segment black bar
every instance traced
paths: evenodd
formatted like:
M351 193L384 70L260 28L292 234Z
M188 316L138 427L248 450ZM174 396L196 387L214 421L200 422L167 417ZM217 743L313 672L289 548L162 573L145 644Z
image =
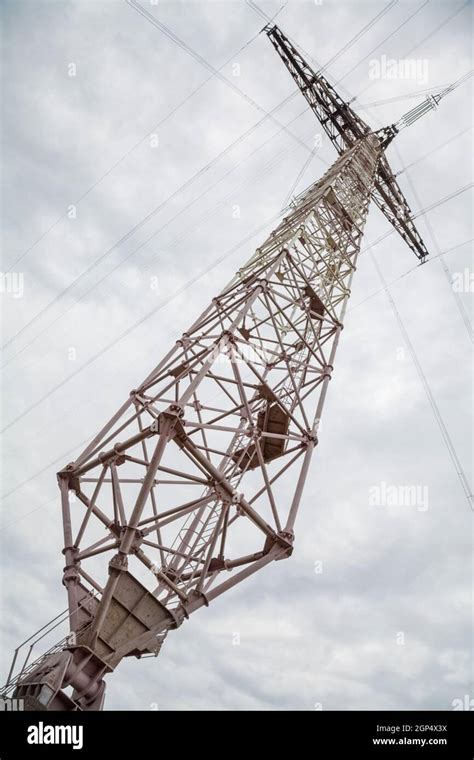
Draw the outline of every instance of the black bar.
M390 712L373 711L347 712L323 711L293 712L289 711L253 712L169 712L164 710L141 712L120 712L116 711L63 713L2 710L0 714L0 760L11 760L25 757L98 757L140 760L148 758L177 757L190 754L215 756L217 747L222 745L224 757L235 757L242 749L249 758L256 753L257 747L263 743L264 758L269 758L273 744L281 757L284 745L292 749L291 756L307 756L312 760L360 757L452 758L456 760L471 760L474 756L474 714L470 703L454 711ZM64 737L76 743L77 749L71 744L44 743L51 738L60 740ZM32 740L43 740L42 744L28 743Z

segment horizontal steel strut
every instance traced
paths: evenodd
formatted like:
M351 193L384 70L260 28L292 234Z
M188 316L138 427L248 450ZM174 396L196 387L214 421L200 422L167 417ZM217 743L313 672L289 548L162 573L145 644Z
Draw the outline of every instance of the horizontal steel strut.
M106 676L124 657L157 654L168 631L179 626L189 615L274 560L291 556L294 525L317 436L370 201L383 153L382 140L368 132L346 149L324 176L299 197L288 215L184 334L74 462L57 473L62 502L65 565L63 581L67 589L71 635L63 648L46 656L16 684L16 696L50 709L85 710L102 709Z

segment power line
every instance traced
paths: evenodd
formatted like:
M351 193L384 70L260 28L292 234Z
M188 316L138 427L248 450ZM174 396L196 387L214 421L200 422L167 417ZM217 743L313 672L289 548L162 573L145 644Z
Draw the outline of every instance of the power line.
M105 348L93 355L82 365L70 375L62 381L56 385L36 402L6 426L0 432L4 432L25 416L68 382L74 377L108 351L155 313L162 308L213 269L225 259L260 232L264 230L269 224L279 218L281 212L277 212L273 216L251 232L246 238L217 259L206 269L202 271L197 275L189 280L170 297L147 313L146 315L131 325L107 344Z
M176 293L164 303L159 305L120 335L102 351L92 357L83 365L71 375L59 384L49 391L46 395L42 397L17 418L3 429L6 430L27 414L44 400L61 387L100 356L107 351L120 340L127 335L140 324L147 319L160 308L167 304L172 299L192 285L195 281L199 279L208 271L212 269L228 255L254 236L260 230L255 230L249 237L236 247L222 256L207 269L188 282ZM438 202L419 214L425 213L429 210L465 191L468 187L465 187ZM375 244L386 237L385 234L374 243ZM266 222L260 229L263 229L270 222ZM278 214L269 221L272 221L280 215Z
M466 188L461 188L461 189L457 191L457 193L450 196L442 201L443 203L445 200L449 200L451 197L455 197L455 195L461 193L459 192L464 192L465 189L468 189ZM386 237L386 235L384 235L375 242L378 242ZM429 208L433 208L436 206L433 206ZM429 210L430 209L425 209L425 211ZM412 217L415 218L416 218L416 216ZM439 204L434 204L437 205Z
M398 282L405 277L421 267L425 267L437 259L474 241L474 238L470 238L449 248L444 250L433 256L431 256L422 263L420 263L407 270L397 277L389 282L388 285L390 287ZM384 287L382 287L370 294L358 303L350 307L346 312L349 313L377 295L384 291ZM361 254L371 250L370 247L361 252Z
M136 0L124 0L128 5L134 9L174 43L180 48L190 55L195 61L199 63L212 73L212 75L228 87L242 98L250 105L266 117L270 118L279 128L283 126L273 115L273 111L268 111L250 96L248 95L232 81L225 76L202 56L179 37L167 26L141 6ZM287 130L289 135L294 139L299 140L294 134ZM304 149L308 148L302 143L300 143Z
M471 70L465 74L453 83L444 88L438 97L438 102L447 95L466 82L473 76L474 70Z
M420 47L438 32L442 28L460 13L470 4L470 0L466 0L466 2L444 19L438 26L406 52L404 54L405 57L409 55ZM349 103L353 103L358 100L360 96L370 88L373 84L369 84L354 97ZM367 110L359 102L358 107L363 110Z
M76 206L83 200L133 152L138 147L152 134L167 121L198 92L210 81L214 78L215 73L208 77L181 101L162 119L127 151L103 174L72 204ZM6 271L9 272L40 242L67 216L66 212L61 215L14 261ZM219 67L218 71L222 71L225 67L239 55L260 35L261 31L259 30ZM287 0L272 18L275 19L287 4Z
M471 182L455 191L412 215L410 219L414 220L420 217L462 194L473 187L473 183ZM391 235L392 235L395 230L390 228L388 231L380 236L369 245L374 246L381 242Z
M119 268L139 250L146 246L157 234L161 232L181 214L179 211L178 214L167 222L144 241L135 248L112 269L101 278L93 283L87 290L83 292L79 298L67 308L55 319L51 322L28 343L19 350L2 365L2 369L6 367L26 350L39 338L43 335L60 320L97 287ZM196 224L192 224L185 229L173 242L170 246L167 246L167 250L171 251L176 249L178 244L187 238L189 233L195 230ZM275 137L278 133L274 135L257 148L206 191L203 195L216 186L223 179L242 163L250 158ZM239 194L246 184L245 182L238 191L222 199L215 208L223 207L233 197ZM278 153L266 167L269 167L288 151L283 150ZM151 266L151 260L137 267L136 271L143 271L147 269ZM253 186L259 180L263 173L259 172L257 176L252 177L249 181ZM205 216L199 218L197 224L202 224L202 223L212 217L208 211ZM308 164L306 160L302 170L299 174L295 186L303 174ZM390 230L380 237L377 242L383 240L387 235L393 232ZM294 122L303 115L306 111L304 110L292 120ZM201 198L202 195L190 203L188 207ZM311 159L313 154L310 154L309 159ZM447 198L442 201L444 202L450 198ZM290 191L290 198L292 193L294 191ZM286 208L287 202L284 204Z
M3 525L0 525L0 533L15 525L21 520L27 517L36 512L41 511L48 507L52 502L57 500L57 494L48 500L44 502L40 506L36 507L28 512L23 514L19 516L14 520Z
M453 283L452 275L442 255L439 258L441 266L450 286L450 289L455 300L456 305L471 342L474 342L473 329L466 310L458 292L452 287ZM433 227L428 216L424 221L430 235L437 254L440 254L441 250L438 240ZM416 202L420 204L420 199L411 178L407 173L407 178Z
M127 240L140 228L161 210L178 194L190 185L193 181L211 168L228 152L250 134L269 117L281 128L285 128L271 115L298 94L296 90L268 113L254 101L250 99L257 109L264 113L263 118L242 135L190 178L170 196L156 207L130 230L94 261L31 319L15 334L6 341L2 347L2 351L15 340L29 327L56 303L79 282L82 278L88 274L117 247ZM191 55L213 72L213 76L217 76L235 90L236 86L224 77L198 54L182 41L167 27L146 11L131 0L126 0L127 3L137 10L140 8L147 19L161 31L186 50ZM368 24L344 46L344 53L356 40L360 39L361 33L367 31L380 17L379 13L375 18ZM310 149L290 132L289 132L306 150L311 151ZM342 54L340 51L329 60L334 61ZM238 92L248 99L247 95L237 88ZM29 346L36 338L27 345Z
M155 237L182 215L183 210L181 210L156 230L142 242L128 253L114 266L100 278L96 280L72 303L63 310L60 314L41 330L37 332L33 338L14 354L3 363L2 370L6 367L32 345L43 335L60 320L96 288L140 250L146 246ZM229 169L224 175L192 201L186 205L186 211L203 197L217 186L251 157L269 143L283 131L283 127L268 138L247 156ZM307 107L296 116L292 118L288 124L294 123L303 115L307 112ZM321 158L320 159L327 167L327 163ZM309 153L311 158L314 153ZM280 154L288 152L284 150ZM142 267L137 267L138 270ZM35 321L37 317L32 320Z
M118 246L124 242L142 226L146 223L179 193L204 172L207 171L233 147L243 139L268 118L280 128L282 128L306 150L311 150L283 125L273 115L280 107L290 101L297 93L294 93L277 106L269 111L261 106L234 83L222 74L221 70L231 59L217 69L176 35L171 29L157 19L134 0L126 0L127 4L137 11L147 20L193 58L211 72L211 78L215 77L224 83L262 114L264 118L257 123L188 180L162 203L154 209L97 259L93 262L64 289L42 309L2 346L3 350L51 307L83 277L91 271ZM26 252L12 265L16 265ZM260 32L251 39L252 42L260 33ZM249 43L241 47L242 51Z
M402 165L402 167L399 171L395 173L395 177L398 177L410 168L425 160L433 154L439 151L466 133L473 130L473 126L472 125L458 132L447 140L439 144L433 148L428 152L419 157L410 163Z
M172 295L163 302L154 307L142 317L117 336L102 349L94 354L82 365L70 375L52 388L4 427L0 432L4 433L27 415L86 368L107 352L149 318L200 279L206 274L211 271L230 255L236 251L260 232L264 230L271 223L281 216L280 210L262 225L255 229L245 238L213 262L205 269L189 280ZM417 214L415 218L441 205L472 186L471 184L439 201ZM372 243L372 247L388 236L384 235ZM387 234L392 234L393 229Z
M329 67L331 65L353 44L361 39L364 34L368 31L388 12L398 3L398 0L391 0L377 15L352 38L350 42L345 45L337 55L333 56L325 65L325 67Z
M415 17L429 2L429 0L425 0L425 2L410 15L390 34L381 41L373 48L356 64L350 69L340 78L338 83L342 82L345 79L366 60L368 56L375 52L395 34Z
M208 83L214 78L214 74L210 75L189 94L175 106L149 131L141 138L98 178L93 183L73 204L77 206L138 147L172 117L181 108ZM6 271L10 271L14 267L64 219L66 218L67 212L58 217L54 223L41 234L39 238L16 259ZM256 40L260 34L260 30L246 42L231 56L219 67L220 72L231 62Z
M473 495L465 474L455 449L430 387L417 356L415 349L410 339L404 324L391 293L372 250L369 250L371 258L389 302L407 347L411 355L412 359L441 432L442 436L459 479L466 498L471 509L473 509Z
M377 100L372 102L361 104L357 104L359 108L366 111L370 108L377 107L410 99L419 99L420 95L431 95L440 91L449 85L441 85L437 86L433 86L429 88L419 89L403 94L384 99Z
M184 212L180 211L136 248L129 253L101 278L97 280L57 317L35 335L32 340L27 343L3 363L2 369L6 367L32 345L43 335L97 287L135 254L151 241L155 237L180 216ZM214 188L231 173L241 166L241 164L281 133L282 129L280 129L246 157L235 165L217 181L187 205L186 210ZM439 144L427 153L421 156L394 174L397 177L413 166L424 160L472 129L472 125L457 133L447 140ZM288 203L298 183L304 174L316 152L314 148L305 161L301 171L298 175L293 188L287 195L285 206ZM307 111L306 107L302 112L289 122L287 126L293 123ZM144 267L138 267L139 270L148 268L149 264ZM182 241L184 235L177 239Z
M59 462L64 462L67 457L90 440L88 437L46 465L23 481L22 481L0 497L1 500L5 499L42 474ZM422 266L425 267L438 258L438 256L433 256L422 264L418 264L412 267L388 283L389 287L401 280ZM348 309L347 314L358 308L385 290L385 284L381 288L369 295L361 301ZM438 255L444 255L465 245L473 241L473 237L443 251ZM22 519L30 514L30 511L9 524L0 528L2 530ZM374 242L371 247L364 249L360 255L372 250L372 246L376 245ZM50 503L55 497L49 501L45 503L39 508L32 510L34 512Z
M471 342L474 341L473 329L466 310L459 294L452 287L452 275L443 257L440 255L440 263L447 279L458 310ZM452 84L446 87L436 98L437 103L447 95L463 84L471 77L473 72L471 71L464 75ZM439 254L441 250L433 228L427 216L425 222L435 248ZM410 119L405 118L409 115L402 116L400 123L405 122L404 126L409 126L421 116L423 115L423 109L419 109L418 115L415 115ZM407 172L407 178L415 199L420 206L422 204L416 191L412 180ZM402 164L402 169L397 173L396 177L407 171L407 167ZM397 144L396 149L401 162L400 152ZM426 154L431 155L435 149ZM457 135L462 134L468 130L465 130ZM412 218L416 218L415 214ZM453 137L448 143L452 141Z
M398 132L402 129L413 125L418 120L423 117L432 110L436 109L442 99L470 78L472 71L457 81L447 87L441 92L429 97L402 115L393 126Z
M466 82L473 75L474 71L472 70L468 72L455 82L447 85L443 85L433 86L429 88L421 89L390 98L379 100L364 104L359 104L358 107L364 110L368 110L369 108L381 106L410 99L419 99L420 95L438 95L443 97Z
M440 201L428 208L434 208L441 204L440 203L450 199L450 198L454 197L460 193L460 192L464 192L469 186L466 187L461 189L455 193L454 193L450 196L447 197L447 198L440 202ZM59 461L59 457L54 463L51 463L45 468L38 473L31 477L35 477L37 476L53 465L56 461ZM21 484L14 489L12 490L17 490L17 488L19 488L24 484L26 484L26 482L29 482L29 479L28 481L24 481L24 483L22 484ZM415 216L418 216L422 214L423 213L427 213L425 212L429 209L426 209L421 212L420 212ZM400 276L401 277L396 279L400 279L402 277L407 276L405 275L409 273L404 273L404 274ZM408 167L404 167L401 171L403 172ZM418 268L419 267L415 267L408 271L412 271L416 268ZM60 458L63 459L67 455L65 454ZM446 251L440 253L440 255L443 255ZM359 305L361 305L362 304L357 304L355 308ZM464 132L458 134L461 134L468 130L464 130ZM453 248L449 249L447 250L453 250ZM80 444L78 444L78 446L82 445L82 443ZM460 246L458 246L453 247L456 248ZM412 163L416 163L418 162L414 162ZM436 258L438 257L434 257L432 258ZM12 491L8 493L12 493ZM7 496L8 494L4 495ZM421 159L420 159L418 160L423 160ZM412 165L411 163L410 167ZM382 237L387 237L385 236L384 236ZM380 242L378 241L377 241L375 242ZM449 142L452 140L448 141ZM71 450L72 451L75 449ZM452 139L454 139L453 137ZM432 150L431 152L433 152ZM427 155L429 155L428 153ZM469 242L468 240L467 242ZM384 289L383 287L382 289ZM380 292L379 290L378 292ZM374 293L373 295L375 295ZM372 297L371 295L370 297Z
M452 287L452 275L443 257L441 255L440 262L451 289L456 305L467 331L470 340L473 342L474 338L472 326L464 306L459 295ZM462 85L471 77L474 72L471 70L437 94L436 99L436 105L446 96ZM400 123L404 126L409 126L427 111L419 107L400 119ZM431 224L427 216L426 224L436 250L440 253L440 247ZM435 30L425 37L423 41L430 38L437 31L462 10L463 6L439 25ZM407 172L407 178L418 205L422 204L410 177ZM402 169L395 175L398 176L407 171L408 167L402 165ZM465 131L465 129L446 143L447 144ZM396 148L397 152L401 161L400 153L397 145ZM412 162L411 166L421 160L421 158L416 161ZM404 55L407 55L412 52L417 46ZM426 155L431 155L435 149L433 149ZM411 217L415 219L416 215ZM406 118L411 115L410 119Z
M196 180L208 172L226 155L249 136L267 119L266 115L238 137L209 162L189 178L169 196L156 206L117 241L89 265L68 285L32 318L16 333L6 341L2 347L2 351L15 340L30 326L45 313L79 282L83 278L97 267L112 251L130 238L136 232L147 223L172 200L184 191ZM294 92L271 110L275 112L292 100L298 93Z
M318 148L314 147L311 153L306 157L302 167L297 176L294 182L286 196L284 203L285 208L288 205L298 185L305 173L316 153Z
M299 43L291 38L288 34L286 35L294 47L298 50L310 61L314 63L319 74L326 72L327 68L334 63L352 46L377 23L388 12L398 3L398 0L391 0L385 8L377 14L336 53L321 66ZM272 23L272 19L252 0L246 0L246 2L265 22L267 26ZM387 39L392 36L395 32L392 32ZM335 84L340 84L340 80Z
M59 462L64 462L64 459L75 452L80 447L89 442L90 438L86 438L86 439L77 444L49 463L29 477L7 492L0 497L3 500L40 475Z
M414 364L440 430L445 444L459 479L466 498L471 509L473 509L473 494L447 429L414 348L394 300L371 247L369 247L371 258L400 329ZM425 221L438 253L434 258L439 258L450 284L450 290L455 296L457 305L472 341L472 327L458 295L452 288L452 279L449 269L444 261L444 257L429 221L427 215ZM470 72L442 91L441 97L443 97L464 83L473 74ZM424 41L429 38L465 7L466 3L448 18L423 40ZM454 192L446 200L453 198L472 187L473 182ZM416 200L420 205L420 201L412 182L407 171L407 176ZM413 220L425 213L426 209L412 216ZM408 167L403 167L398 174L406 171ZM437 207L437 203L431 205L432 209Z

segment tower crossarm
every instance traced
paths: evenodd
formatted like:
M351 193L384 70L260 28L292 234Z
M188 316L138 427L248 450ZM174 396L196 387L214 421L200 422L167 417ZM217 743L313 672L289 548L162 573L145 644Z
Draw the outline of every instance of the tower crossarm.
M306 99L321 125L339 154L354 144L354 142L370 132L369 127L340 96L324 76L320 73L316 73L280 29L277 25L267 28L267 35L299 88Z
M309 64L279 28L275 25L266 28L267 35L337 151L340 155L357 140L371 132L370 128L335 90L321 73L315 72ZM384 154L383 153L371 197L390 223L420 260L423 261L428 254L426 247L413 221L410 208ZM383 148L387 147L399 131L399 125L392 125L377 132Z
M407 201L393 173L385 155L383 154L380 161L378 175L375 181L372 198L378 207L384 214L388 220L419 259L423 261L429 254L413 220L412 213Z

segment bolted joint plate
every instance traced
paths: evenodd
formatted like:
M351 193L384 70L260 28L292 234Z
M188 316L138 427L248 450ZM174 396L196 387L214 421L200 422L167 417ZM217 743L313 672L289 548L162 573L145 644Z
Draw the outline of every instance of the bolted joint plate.
M157 634L179 626L184 618L179 612L168 609L128 571L122 571L119 578L106 615L93 648L97 655L114 668L122 658L130 655L139 656L146 653L155 653L157 645ZM84 643L89 643L86 635Z

